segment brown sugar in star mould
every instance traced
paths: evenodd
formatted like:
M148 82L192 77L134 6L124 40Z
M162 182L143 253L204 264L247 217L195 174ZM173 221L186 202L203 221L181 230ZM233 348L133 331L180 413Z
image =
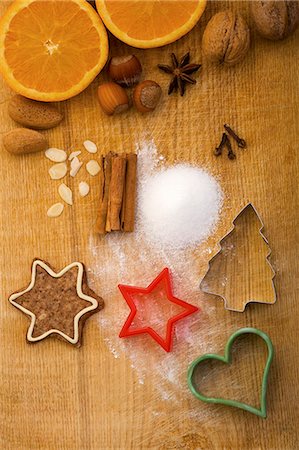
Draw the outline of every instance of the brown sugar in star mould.
M27 288L19 292L12 294L9 298L9 302L31 318L31 322L27 334L27 341L31 343L38 342L49 336L55 336L77 346L81 346L82 330L86 319L104 307L103 299L94 293L88 286L84 265L79 262L75 262L67 266L57 274L46 262L37 259L33 261L31 281Z

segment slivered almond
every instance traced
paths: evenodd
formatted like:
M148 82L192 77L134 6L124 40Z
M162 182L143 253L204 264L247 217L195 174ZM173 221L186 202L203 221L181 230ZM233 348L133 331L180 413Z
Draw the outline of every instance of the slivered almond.
M93 176L97 175L100 171L101 169L99 163L95 160L90 160L86 165L87 172L91 175Z
M78 172L83 164L82 161L81 163L77 157L74 157L71 162L71 166L70 175L73 177L75 177Z
M88 183L84 182L80 182L79 185L79 193L81 197L86 197L84 196L88 195L89 191L90 191L90 187L89 187Z
M66 175L67 171L67 166L65 162L64 162L53 165L49 170L49 172L51 179L57 180L62 178Z
M97 147L95 143L89 140L85 140L83 144L85 148L88 152L93 154L97 152Z
M60 196L67 204L72 205L73 203L72 196L72 192L70 188L64 183L63 183L59 185L58 191Z
M68 160L70 161L75 157L79 156L81 153L81 151L75 151L73 152L69 155L69 156Z
M67 157L67 155L65 151L60 149L54 148L50 148L45 151L45 156L50 160L57 163L66 161Z
M49 208L47 212L47 216L53 218L60 216L64 208L64 205L61 203L58 203L54 204Z

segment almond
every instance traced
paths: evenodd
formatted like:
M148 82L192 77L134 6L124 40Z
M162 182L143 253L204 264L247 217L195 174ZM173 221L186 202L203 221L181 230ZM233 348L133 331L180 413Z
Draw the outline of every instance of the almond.
M11 118L16 122L20 124L25 127L28 127L34 129L47 129L52 128L56 126L61 122L63 118L63 114L54 106L50 104L36 101L23 97L20 95L16 95L9 101L8 111Z
M81 154L81 151L75 151L71 153L68 158L69 161L73 161L71 160L73 159Z
M99 173L101 169L99 163L95 160L90 160L86 165L86 169L89 174L93 176L95 176Z
M46 150L45 155L49 160L53 162L57 162L57 163L66 161L67 157L67 155L65 151L60 149L54 148L50 148Z
M73 197L71 189L64 183L62 183L58 188L58 192L61 198L69 205L73 205Z
M49 208L47 212L47 216L53 218L58 217L62 214L64 207L65 206L61 203L56 203Z
M83 144L86 150L90 153L92 153L92 154L97 152L97 147L95 143L89 140L85 140Z
M3 144L5 148L9 153L16 154L24 154L47 150L48 146L47 138L37 131L29 129L23 128L16 128L7 133L3 135Z
M49 170L49 174L51 178L51 179L56 180L63 178L64 178L67 172L67 164L64 162L53 165Z
M86 197L84 196L88 195L89 191L90 191L90 187L89 187L88 183L84 182L80 182L79 185L79 193L81 197Z
M78 158L75 156L71 161L71 165L70 176L75 177L78 172L83 164L83 162L80 162Z

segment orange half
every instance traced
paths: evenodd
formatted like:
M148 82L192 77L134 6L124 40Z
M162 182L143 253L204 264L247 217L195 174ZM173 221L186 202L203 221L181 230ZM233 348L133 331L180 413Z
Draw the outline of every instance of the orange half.
M13 90L29 98L44 101L58 101L67 99L79 93L85 89L102 69L108 59L108 41L106 29L96 11L84 0L15 0L0 20L0 69L6 81Z
M207 0L135 0L131 1L121 0L96 0L96 4L98 12L106 26L118 39L132 46L140 48L148 48L159 47L168 44L177 40L190 31L198 21L202 14L206 6Z

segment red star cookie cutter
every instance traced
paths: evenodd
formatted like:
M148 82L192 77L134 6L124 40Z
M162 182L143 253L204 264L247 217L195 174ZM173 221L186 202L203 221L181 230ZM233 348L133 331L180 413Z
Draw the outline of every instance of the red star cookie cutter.
M173 328L175 323L187 316L194 313L199 310L199 308L175 297L172 292L172 286L170 273L168 268L164 268L161 273L157 276L147 288L143 288L119 284L118 286L131 311L119 335L120 338L132 336L140 334L147 333L167 352L170 352L172 348L173 334ZM168 319L165 339L150 326L141 327L130 329L133 321L137 313L137 308L134 301L133 295L147 295L153 292L160 284L161 284L168 300L184 308L184 311Z

